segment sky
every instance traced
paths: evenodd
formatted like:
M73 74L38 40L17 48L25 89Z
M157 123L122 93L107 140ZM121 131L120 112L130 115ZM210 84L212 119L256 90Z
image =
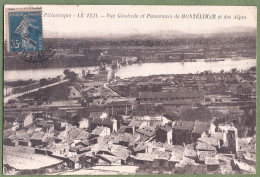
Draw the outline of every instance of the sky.
M112 6L96 5L82 5L78 6L74 5L42 5L43 35L45 37L74 37L78 38L87 37L116 36L116 35L149 34L159 34L166 31L178 31L186 33L199 34L205 33L205 34L217 32L232 28L256 28L257 18L257 12L256 7L248 6L128 6L116 5ZM222 15L222 19L178 19L174 18L176 14L182 16L182 14L215 14L217 17ZM147 14L158 15L172 15L172 18L140 18L143 14L147 17ZM137 14L139 18L123 18L118 18L117 14L132 15ZM71 14L71 18L55 17L50 17L50 14ZM96 13L99 18L87 18L87 13ZM8 5L4 8L19 8L24 6ZM236 15L242 16L246 18L239 20L233 18ZM108 18L107 14L115 14L116 18ZM231 19L223 19L224 15L231 16ZM86 15L82 18L78 18L78 13Z

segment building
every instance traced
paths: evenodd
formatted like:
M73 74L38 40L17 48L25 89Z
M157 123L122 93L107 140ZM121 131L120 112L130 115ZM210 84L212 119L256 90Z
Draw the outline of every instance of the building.
M113 101L115 102L110 102L106 104L106 110L109 114L110 115L128 115L132 113L134 108L134 102L132 101Z
M172 124L172 129L173 127L172 134L172 139L173 144L177 145L190 144L192 143L192 133L194 126L194 122L188 121L174 121Z
M117 131L117 121L116 119L106 118L102 119L104 118L97 118L92 120L90 120L89 123L90 130L93 131L96 127L100 126L101 127L105 127L110 128L110 132Z
M171 127L167 125L166 126L160 127L156 130L156 141L158 142L172 144L172 127Z
M222 132L224 137L223 136L224 143L223 147L224 146L227 153L236 154L238 150L238 136L237 127L236 129L232 123L231 124L221 125L220 124L217 128L217 132Z
M107 127L99 127L99 126L95 128L92 132L92 134L96 136L101 136L99 137L110 135L110 129Z
M205 102L205 96L203 91L169 91L165 92L143 92L139 93L139 97L140 104L159 103L167 104L170 106L180 105L195 104L204 104Z
M27 126L31 124L32 124L34 118L32 114L28 114L26 115L22 114L20 115L19 115L17 119L16 120L16 121L19 125L19 129L22 129Z
M192 138L193 142L197 141L198 137L199 139L203 133L210 134L215 132L215 125L213 123L209 122L204 122L196 120L194 123L194 128L192 132Z

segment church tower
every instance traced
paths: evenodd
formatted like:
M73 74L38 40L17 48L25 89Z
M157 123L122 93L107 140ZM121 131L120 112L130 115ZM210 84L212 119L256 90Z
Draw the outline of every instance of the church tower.
M234 127L232 123L230 127L227 131L227 135L226 133L227 139L227 145L230 153L235 154L237 153L238 149L238 139L237 128Z

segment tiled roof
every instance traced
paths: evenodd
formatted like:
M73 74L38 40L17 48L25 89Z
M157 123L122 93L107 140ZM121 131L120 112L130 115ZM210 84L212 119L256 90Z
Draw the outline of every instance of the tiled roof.
M190 149L185 149L184 154L186 157L197 157L197 151Z
M155 129L153 127L149 127L145 126L144 127L137 129L136 132L140 133L146 136L151 137L155 135Z
M172 127L171 127L167 125L166 125L162 127L157 128L162 130L164 130L162 131L168 132L172 131Z
M256 173L256 168L255 167L242 162L240 162L237 160L233 160L234 164L240 169L248 172L255 173Z
M68 135L71 140L80 140L88 138L90 135L91 134L79 128L74 127L69 130Z
M103 127L97 126L92 132L92 134L96 135L100 135L101 134L103 130L107 129L107 127Z
M17 134L15 135L17 139L27 141L29 141L32 135L32 134L25 132L27 131L21 130L15 133Z
M205 164L208 165L219 165L220 164L219 160L215 157L206 157L205 160Z
M219 145L219 139L211 136L212 137L205 136L200 138L196 141L198 141L210 144L210 145L215 146L215 147Z
M118 133L125 133L125 132L127 128L127 126L121 126L119 130L118 128Z
M183 155L185 154L181 153L177 152L179 153L173 152L172 151L170 159L168 160L174 162L179 162L183 159Z
M43 140L46 134L43 132L37 132L33 134L31 138L31 139L36 140Z
M183 151L182 152L184 151L184 147L179 145L174 145L164 144L164 146L162 146L166 149L164 150L172 150L170 151L174 152L172 151L177 152Z
M221 132L213 132L215 133L211 133L211 137L218 138L216 139L223 140L223 133Z
M123 160L125 160L129 157L130 153L130 151L125 147L118 145L110 144L106 144L100 145L102 144L97 144L97 145L92 147L92 151L96 152L101 151L107 151L111 153L113 155Z
M150 153L137 153L137 154L134 158L135 160L148 161L154 161L154 156Z
M135 141L139 139L139 135L138 137L137 134L133 134L135 135L129 133L125 133L123 134L119 134L116 138L120 140L118 141L131 142Z
M146 149L148 145L147 144L143 142L139 142L135 148L134 147L134 152L136 152L141 151Z
M133 104L133 102L127 101L112 101L114 102L110 102L105 105L110 106L118 106L131 105Z
M55 138L52 136L47 136L43 138L43 142L49 143L53 143Z
M132 119L129 125L129 126L138 127L141 125L142 121L137 120L133 119Z
M139 93L139 98L164 98L181 97L203 97L204 95L205 94L201 91L171 91L167 92L143 92Z
M183 157L183 158L180 163L180 164L185 165L195 165L195 160L185 157Z
M6 138L10 137L10 136L15 134L15 131L8 130L4 130L3 134L3 138Z
M200 161L205 161L206 157L216 157L217 155L218 154L214 151L199 151L197 152L199 160Z
M156 151L158 152L153 152L152 154L154 157L154 159L160 159L169 160L170 156L171 158L171 153L170 152Z
M199 142L198 140L196 147L197 150L211 151L215 151L217 149L215 147L209 144L204 142Z
M102 154L99 154L95 157L100 157L107 160L112 163L116 162L120 160L121 159L115 156Z

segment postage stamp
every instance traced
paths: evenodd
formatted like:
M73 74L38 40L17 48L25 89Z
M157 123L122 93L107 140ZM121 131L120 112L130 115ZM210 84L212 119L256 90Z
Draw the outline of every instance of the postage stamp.
M240 177L247 174L260 174L257 165L257 131L257 88L257 52L258 42L257 10L256 6L213 6L195 5L191 6L119 5L64 5L61 0L59 5L25 5L5 4L5 34L3 62L2 117L2 168L4 175L127 175L183 175L212 174L225 177L230 174Z
M42 33L42 13L40 8L36 9L8 9L7 12L7 21L6 26L7 24L8 44L8 48L10 52L24 52L41 51L43 50Z

